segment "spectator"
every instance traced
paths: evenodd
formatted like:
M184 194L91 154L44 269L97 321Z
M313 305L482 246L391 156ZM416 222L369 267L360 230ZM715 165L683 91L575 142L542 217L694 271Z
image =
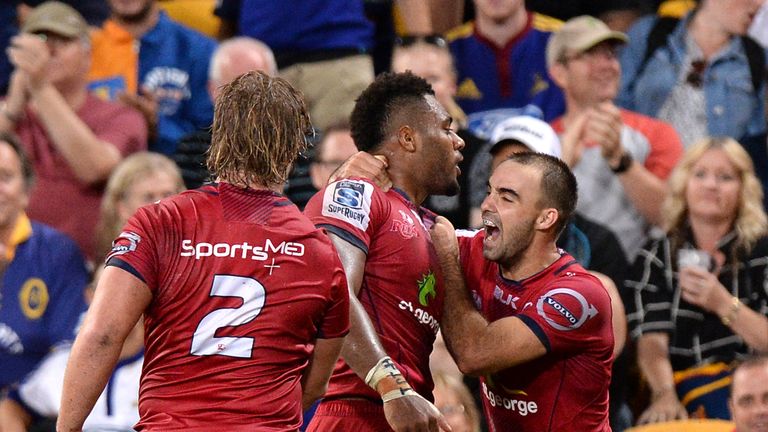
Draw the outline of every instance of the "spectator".
M325 130L319 142L314 149L314 158L309 168L309 172L314 188L318 190L324 188L333 172L348 158L358 151L351 134L349 127L345 125L332 126Z
M678 160L682 151L679 139L673 128L667 124L633 112L619 109L611 102L617 93L622 70L616 56L616 47L627 40L624 34L612 31L594 17L582 16L570 20L552 37L547 48L547 60L551 76L564 91L566 100L566 113L551 124L562 136L562 158L571 166L579 184L580 193L577 211L584 216L611 229L620 241L628 260L632 261L646 239L651 225L658 224L661 219L660 206L667 191L664 181Z
M116 241L87 317L73 347L65 376L58 430L78 431L102 391L128 333L144 313L146 353L140 388L140 419L136 429L209 429L213 423L222 430L296 430L301 425L301 411L323 394L349 325L348 295L343 270L329 240L278 193L296 155L306 147L305 135L310 131L309 117L301 95L284 80L251 71L223 87L217 102L212 145L208 160L209 168L219 176L217 184L171 197L137 211Z
M740 363L733 372L733 380L731 386L731 396L729 402L732 418L736 425L734 432L757 432L764 431L768 422L768 357L764 355L752 357Z
M183 185L178 169L169 159L157 153L141 152L130 156L120 163L110 177L102 203L100 222L97 233L100 246L96 251L105 252L111 247L111 240L118 236L122 227L138 208L182 191ZM0 402L0 432L25 432L33 421L39 419L53 420L59 413L65 367L72 347L67 345L50 353L24 380L18 388L10 392L9 398ZM139 380L143 361L143 326L139 323L131 330L121 351L115 372L111 375L105 391L98 398L91 415L85 421L85 430L106 429L132 430L135 423L139 420L138 407ZM92 282L85 290L85 298L90 302L103 267L101 265ZM106 253L99 253L100 260L106 257Z
M465 112L470 113L505 107L520 108L531 103L541 108L547 122L564 113L563 93L552 81L548 73L544 53L551 33L561 25L561 21L545 16L527 12L523 0L474 0L476 16L474 20L449 32L448 38L458 73L457 101Z
M621 106L669 122L677 130L686 148L705 136L728 136L737 140L746 147L756 166L758 175L768 184L768 155L766 151L765 84L766 50L747 35L748 29L764 0L739 0L728 2L713 0L701 0L683 19L648 17L637 22L629 31L631 41L621 54L621 63L624 70L618 102Z
M86 307L81 292L89 280L82 256L74 242L54 229L28 219L25 211L33 181L32 167L16 137L0 131L0 271L3 299L0 320L0 393L4 393L10 385L20 380L35 367L56 344L73 338L76 327Z
M480 432L480 414L473 398L468 389L461 380L454 376L439 372L433 373L435 405L445 417L450 425L453 432Z
M150 150L171 155L176 148L178 142L184 135L210 126L213 114L213 106L206 94L207 73L210 59L216 45L214 40L171 20L159 7L156 0L140 0L136 1L108 0L112 14L99 31L94 32L92 60L89 77L91 90L107 99L119 99L141 111L147 120L150 132Z
M351 116L351 129L354 142L360 151L388 158L388 172L394 187L386 192L368 180L340 180L328 185L311 199L305 210L314 223L328 231L344 264L350 287L353 325L324 400L320 404L309 426L308 431L350 430L373 431L392 429L396 431L419 431L436 430L436 425L444 426L445 420L429 401L433 385L429 368L429 359L442 311L442 278L427 231L435 215L419 206L432 193L449 195L458 192L458 165L464 143L451 129L452 119L438 102L430 85L423 78L407 73L383 73L359 96Z
M346 121L354 105L354 99L373 79L373 63L368 53L372 46L373 26L364 16L363 0L337 0L314 3L298 0L276 2L269 0L223 0L216 10L216 14L230 27L224 36L243 35L263 41L274 51L281 76L287 79L304 94L310 109L313 125L321 130L331 125Z
M449 349L463 373L481 376L484 409L491 430L539 431L544 430L608 430L608 392L614 343L610 297L599 280L588 274L571 256L554 246L576 204L576 180L562 161L549 155L525 152L513 155L497 167L489 181L489 194L482 206L485 231L459 233L459 238L445 218L439 218L431 233L446 281L446 297L441 329Z
M87 73L90 56L87 25L82 16L69 6L58 2L46 2L34 9L25 22L20 35L13 38L9 54L15 69L10 89L0 116L0 131L13 131L19 135L32 161L37 177L36 187L32 190L28 211L31 218L50 225L75 239L86 257L93 258L94 249L93 238L104 183L113 169L124 156L146 148L146 127L140 114L125 106L100 100L87 92Z
M466 115L457 104L454 98L456 93L456 72L451 54L444 39L436 36L408 37L399 38L393 54L392 71L399 73L409 70L416 75L426 79L434 89L436 98L453 119L457 135L464 140L465 146L462 152L463 159L459 166L463 174L459 178L460 188L459 193L453 196L431 195L425 202L424 206L446 217L458 226L466 227L470 225L472 216L470 210L470 205L473 199L474 182L470 174L476 155L482 144L481 140L468 130ZM487 186L483 183L480 193L483 197Z
M667 235L646 244L638 257L626 286L634 290L633 302L627 305L631 337L638 339L638 363L652 393L651 404L639 418L639 423L651 423L689 417L728 418L727 401L727 383L730 372L729 364L750 351L768 351L768 294L765 290L765 276L768 271L768 221L762 207L763 192L755 176L751 160L740 144L731 138L707 138L689 148L670 178L670 195L665 203L663 225Z
M207 96L213 102L218 94L219 88L241 75L252 70L265 72L273 77L276 73L276 64L271 49L259 41L245 37L236 37L223 42L217 47L212 56L208 73ZM211 139L211 130L207 127L190 133L181 138L175 152L172 157L181 170L187 189L196 189L209 180L210 174L205 166L205 155L210 145Z
M147 152L140 152L132 155L121 162L116 168L108 181L102 202L99 223L96 230L97 250L97 257L101 263L112 247L112 242L120 233L122 228L129 218L139 208L184 191L184 186L179 170L173 162L163 155Z
M59 412L65 368L70 353L71 345L65 345L49 353L36 369L25 378L18 387L13 389L6 399L0 400L0 429L4 432L24 432L28 430L42 430L39 425L29 429L32 424L38 424L42 419L54 421ZM110 375L107 390L100 394L92 414L85 420L84 431L124 431L133 430L133 426L138 420L139 379L143 361L143 327L138 323L131 331L121 351L115 371ZM84 290L89 303L93 295L93 288L101 272L101 267L94 277L94 281Z

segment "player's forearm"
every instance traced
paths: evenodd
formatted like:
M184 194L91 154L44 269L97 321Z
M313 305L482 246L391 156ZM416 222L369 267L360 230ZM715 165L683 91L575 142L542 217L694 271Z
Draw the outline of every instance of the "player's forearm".
M440 259L446 290L443 318L441 322L441 329L448 349L462 372L466 374L473 374L486 367L482 353L482 340L489 324L474 307L470 299L458 260L448 255L441 254Z
M120 153L113 145L99 139L87 125L78 117L76 113L56 89L49 85L36 91L33 96L37 113L46 130L47 134L65 159L77 178L84 183L89 184L105 180L120 160Z
M77 338L68 361L64 379L64 388L61 401L61 407L57 422L57 432L80 431L84 422L104 388L114 367L117 362L122 345L122 341L117 340L103 332L93 332L83 328Z
M350 300L350 330L347 336L340 354L360 378L365 379L366 375L373 366L375 366L379 359L386 356L387 354L380 342L377 334L372 324L368 315L362 305L357 298L353 296Z
M314 352L302 378L302 404L304 410L308 409L315 401L324 395L327 389L327 384L339 355L344 342L344 338L335 338L333 339L318 339L315 344Z

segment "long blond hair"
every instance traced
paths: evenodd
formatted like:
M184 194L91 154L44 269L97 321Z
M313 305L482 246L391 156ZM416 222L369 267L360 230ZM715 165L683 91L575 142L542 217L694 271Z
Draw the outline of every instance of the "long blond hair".
M126 221L120 215L118 209L118 203L124 199L129 189L139 180L149 177L156 173L164 173L170 175L175 180L177 192L182 192L185 188L180 171L172 160L161 154L149 152L138 152L127 157L117 166L110 176L101 203L100 218L96 233L96 257L100 259L106 255L111 248L111 243L119 233Z
M222 180L244 187L255 184L267 187L283 184L287 178L289 169L297 156L307 148L307 138L312 132L309 116L302 94L283 79L270 77L262 72L251 71L223 86L216 100L212 132L212 142L208 152L207 163L208 169Z
M741 183L737 211L732 225L737 235L736 246L749 251L758 239L768 233L768 218L763 208L763 201L764 193L761 185L755 174L752 160L741 144L729 137L708 137L697 142L687 150L669 178L670 192L663 206L663 228L672 238L680 238L688 223L688 205L685 198L687 184L692 174L692 168L705 152L714 149L722 150L737 170Z

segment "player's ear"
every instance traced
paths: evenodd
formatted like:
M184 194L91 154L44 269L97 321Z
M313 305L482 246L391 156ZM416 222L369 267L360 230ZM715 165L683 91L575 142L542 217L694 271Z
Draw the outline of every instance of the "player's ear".
M413 152L416 150L415 137L415 129L408 125L404 125L399 128L397 132L398 144L402 147L408 152Z
M554 208L546 208L542 209L536 222L537 229L542 230L547 230L554 226L560 218L558 210Z

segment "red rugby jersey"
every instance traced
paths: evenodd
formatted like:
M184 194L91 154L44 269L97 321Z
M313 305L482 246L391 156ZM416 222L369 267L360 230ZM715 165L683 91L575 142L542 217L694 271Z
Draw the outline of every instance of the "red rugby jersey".
M297 430L301 423L301 380L316 338L336 338L347 334L349 299L345 276L337 255L327 236L319 230L285 197L268 191L247 190L223 183L180 194L141 209L128 221L107 262L127 270L146 283L155 297L145 313L146 351L140 389L138 430L185 430L276 431Z
M574 258L562 251L559 259L542 271L522 281L512 281L503 277L497 264L484 258L482 252L484 231L459 231L460 260L466 282L478 309L487 320L492 321L511 316L519 317L534 333L548 350L543 357L481 378L481 389L485 415L491 431L541 432L546 431L609 431L608 410L608 393L612 363L613 336L610 297L600 282L577 263Z
M385 193L367 180L343 180L328 185L310 200L304 211L316 225L336 234L366 252L367 256L363 281L358 297L368 314L388 355L397 363L401 371L416 392L432 401L433 384L429 368L429 358L442 314L444 295L442 273L429 234L429 228L434 222L435 214L411 203L401 191L393 189ZM325 398L358 397L380 400L379 395L367 386L344 361L339 360Z

